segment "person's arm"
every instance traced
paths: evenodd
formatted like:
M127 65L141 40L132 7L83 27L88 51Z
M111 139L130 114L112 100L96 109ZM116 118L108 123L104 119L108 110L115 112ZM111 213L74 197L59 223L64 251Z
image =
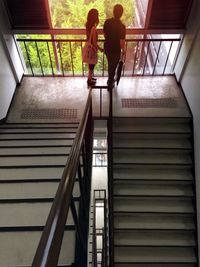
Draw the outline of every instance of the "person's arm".
M124 55L125 52L125 39L120 39L120 44L121 50Z
M121 28L121 32L120 47L123 54L125 53L125 43L126 29L124 25L123 26L122 30Z
M92 33L92 43L96 50L101 50L99 51L103 52L103 50L98 44L98 35L97 31L95 27L93 27L92 30L91 35Z

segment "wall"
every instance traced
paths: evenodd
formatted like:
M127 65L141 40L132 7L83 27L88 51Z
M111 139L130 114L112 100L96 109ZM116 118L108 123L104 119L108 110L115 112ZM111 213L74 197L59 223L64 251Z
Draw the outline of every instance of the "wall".
M0 2L0 65L1 63L0 72L0 120L6 117L12 99L17 83L20 82L24 71L16 48L15 41L10 31L9 24L4 8L2 0Z
M195 156L195 161L196 183L197 200L198 220L198 227L199 235L198 240L200 245L200 21L199 17L200 13L200 1L196 1L192 11L189 23L187 32L185 36L177 64L175 70L176 76L179 81L180 82L189 104L193 114L194 124L194 134ZM198 20L196 19L198 15ZM200 256L200 249L199 254Z
M178 81L182 82L181 81L184 74L185 68L187 67L190 56L196 41L196 37L197 37L200 25L200 18L199 20L200 12L200 0L194 0L190 16L187 24L187 28L180 51L177 62L175 68L175 73Z
M12 99L15 89L16 85L16 81L11 69L10 65L6 56L5 53L4 47L1 40L0 41L0 63L2 67L0 69L0 120L6 117L10 103Z

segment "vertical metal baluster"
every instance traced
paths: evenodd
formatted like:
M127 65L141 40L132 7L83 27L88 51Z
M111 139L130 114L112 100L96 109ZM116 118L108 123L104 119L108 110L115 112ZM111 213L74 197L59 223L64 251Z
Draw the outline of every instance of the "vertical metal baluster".
M102 52L102 77L104 77L104 60L105 62L104 52Z
M44 76L44 73L41 60L38 47L37 43L35 40L36 51L37 49L37 54L39 59L40 67L42 72L42 76Z
M102 61L103 67L103 71L102 74L104 78L105 70L105 55L103 51L103 63Z
M148 54L149 53L149 49L150 43L152 41L148 41L147 54L146 55L145 62L143 70L143 74L142 75L144 76L146 66Z
M127 51L128 42L126 41L125 49L124 62L125 64ZM125 69L125 65L124 63L123 70L123 77L124 75Z
M102 89L100 87L100 119L102 116Z
M81 230L80 225L77 214L74 202L74 199L72 195L71 200L71 211L73 218L75 226L77 231L77 235L78 237L83 250L84 250L85 253L86 251L85 241L83 235L83 234Z
M17 50L21 63L21 64L23 68L24 72L26 72L27 68L26 69L25 61L23 55L23 53L21 47L20 42L17 41L15 37L14 39Z
M139 44L139 41L137 41L136 49L135 53L134 62L133 69L132 76L134 76L135 69L137 56Z
M74 76L74 68L73 59L72 52L71 41L69 42L70 50L71 63L73 76Z
M35 76L33 70L32 66L29 55L28 51L25 40L23 43L24 43L25 48L27 56L31 70L33 76Z
M174 56L172 64L171 63L170 74L173 70L174 71L175 66L179 56L181 47L183 43L184 37L184 35L182 35L181 39L178 40L178 45ZM175 42L177 42L176 40Z
M87 172L87 164L86 166L87 162L87 159L85 157L86 154L85 143L82 145L82 155L83 167L82 165L83 170L83 174L84 180L83 179L84 187L84 191L86 195L87 199L88 197L88 187Z
M84 208L83 211L84 214L87 214L88 210L86 205L86 201L85 196L84 187L82 179L81 168L80 162L79 161L78 170L78 179L79 183L80 195L83 205Z
M104 246L105 250L104 259L104 266L106 267L107 265L106 266L107 260L107 214L106 199L106 191L104 191Z
M82 60L82 74L83 78L85 76L84 69L84 65ZM83 42L81 40L81 57L83 54Z
M173 43L173 41L171 41L170 49L169 49L168 53L165 64L163 71L163 74L161 75L164 75L167 64L171 50Z
M60 43L58 40L58 45L60 57L61 65L62 70L62 74L64 77L64 72L62 59L61 50Z
M93 258L93 263L94 265L92 266L97 267L97 260L96 245L96 239L97 241L96 232L96 199L94 195L93 210L93 254L92 252L93 256L92 254ZM95 191L94 192L95 194Z
M156 60L154 66L153 72L152 75L154 75L157 62L159 54L162 41L160 41L160 42L157 55Z
M56 40L53 38L56 38L56 35L51 34L52 45L53 51L55 62L56 71L57 73L60 72L60 65L58 57L57 44Z
M53 66L51 57L49 45L48 41L45 43L47 43L48 51L50 61L52 72L53 77L54 75Z

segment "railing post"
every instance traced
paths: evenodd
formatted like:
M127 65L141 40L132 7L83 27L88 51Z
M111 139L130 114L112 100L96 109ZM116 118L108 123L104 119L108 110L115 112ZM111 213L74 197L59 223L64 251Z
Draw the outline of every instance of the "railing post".
M84 215L87 215L88 213L88 209L86 201L87 191L86 193L84 189L83 178L85 177L82 177L81 168L81 166L79 162L78 171L78 178L80 191L80 195L83 207L83 211Z
M108 128L108 191L109 209L108 207L109 213L109 266L112 267L114 266L114 258L113 235L113 172L112 165L113 161L112 154L112 135L113 113L112 94L112 90L110 90L110 100L109 109Z
M26 45L26 41L22 42L24 43L24 45L27 56L31 70L32 75L34 76L33 68L32 65L29 54L28 49Z
M75 226L77 230L77 235L82 249L84 254L86 254L87 249L86 246L87 243L85 239L86 239L85 234L84 236L84 232L81 231L81 229L77 214L76 209L74 202L73 195L71 198L71 210Z
M49 45L49 42L47 41L48 52L51 66L52 71L52 75L55 76L54 73L52 61L51 56Z
M56 45L56 44L57 43L52 41L52 43L54 55L56 66L57 71L60 72L60 67L58 57ZM51 35L51 39L54 39L54 35Z
M107 251L107 236L108 238L107 231L107 204L106 195L106 191L104 191L104 237L103 241L104 239L104 245L103 243L104 249L104 256L103 254L104 258L104 266L107 267L107 254L108 256Z

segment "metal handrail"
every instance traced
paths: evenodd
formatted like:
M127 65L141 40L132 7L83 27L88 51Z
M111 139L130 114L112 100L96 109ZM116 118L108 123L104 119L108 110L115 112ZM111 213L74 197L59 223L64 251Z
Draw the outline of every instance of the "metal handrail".
M114 240L113 236L114 234L113 215L113 158L112 154L113 142L112 136L113 122L113 110L112 97L112 89L110 92L110 98L109 113L109 117L107 122L108 134L108 196L109 204L108 202L109 208L109 254L109 266L112 267L114 266Z
M21 42L54 42L84 42L86 41L85 37L84 39L51 39L43 39L33 38L29 39L23 38L17 38L16 41ZM151 38L153 39L147 38L129 38L131 39L126 39L126 42L142 42L153 41L157 42L162 41L172 41L177 42L181 40L181 38L164 38L166 39L158 38ZM104 42L104 39L99 39L98 42Z
M16 40L23 51L19 51L20 56L23 56L27 71L24 75L41 76L85 76L85 68L83 62L81 67L79 66L78 70L75 70L76 65L74 62L73 51L72 47L75 43L75 48L79 55L81 61L81 56L83 48L83 45L86 40L85 38L80 39L69 39L60 37L61 39L57 38L49 39L51 38L43 39L36 38L30 39L26 38L17 38ZM166 75L171 74L173 71L174 62L181 42L181 38L154 38L150 35L147 39L144 35L144 38L126 38L125 61L125 66L122 74L123 76ZM105 54L101 52L101 57L99 54L99 69L98 76L105 76L106 67ZM29 47L30 45L34 49L38 59L37 63L33 61L30 55ZM46 47L46 55L48 59L44 64L41 56L43 52L44 46ZM67 62L62 54L67 52L70 56ZM101 43L104 43L104 38L97 40ZM39 44L42 44L43 47L39 49ZM50 50L50 45L52 46Z
M65 167L63 173L62 177L57 190L46 224L39 243L35 256L33 260L32 267L56 267L58 263L58 260L61 247L67 217L69 209L73 199L72 194L74 184L77 170L79 163L79 159L81 152L83 142L87 124L91 110L91 89L90 89L86 105L81 122L80 123L73 145Z

